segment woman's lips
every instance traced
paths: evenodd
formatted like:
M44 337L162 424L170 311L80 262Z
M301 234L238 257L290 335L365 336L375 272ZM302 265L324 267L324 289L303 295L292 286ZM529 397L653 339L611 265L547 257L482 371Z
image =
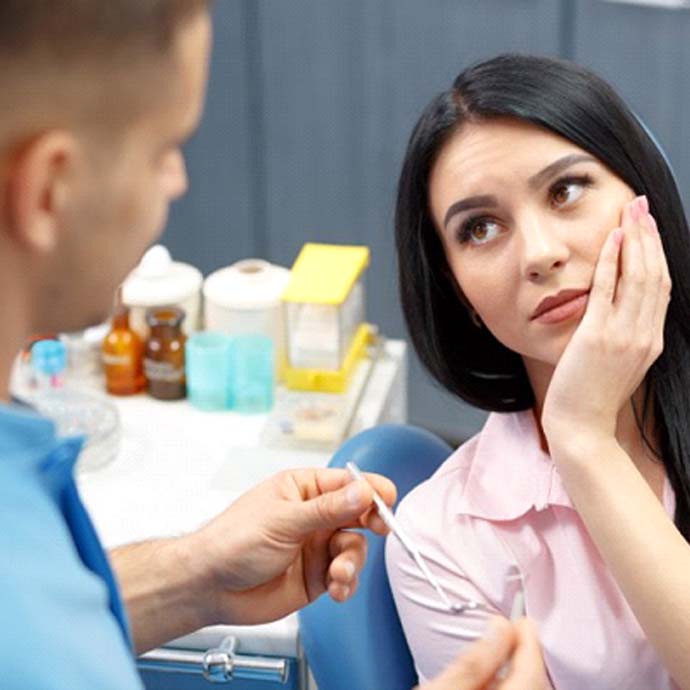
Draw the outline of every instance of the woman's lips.
M585 293L554 307L534 318L534 321L544 324L553 324L562 322L583 314L588 300L589 293Z

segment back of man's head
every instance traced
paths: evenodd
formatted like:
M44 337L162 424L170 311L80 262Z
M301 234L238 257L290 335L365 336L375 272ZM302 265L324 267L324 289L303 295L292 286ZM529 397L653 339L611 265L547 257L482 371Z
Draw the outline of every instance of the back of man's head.
M92 121L112 119L109 125L114 127L117 120L129 118L145 99L165 95L165 84L147 81L143 76L147 71L157 79L154 70L168 59L180 27L209 6L211 0L0 0L0 85L6 105L0 113L0 141L19 134L18 130L69 123L75 115Z
M186 183L181 146L197 126L202 113L212 32L207 0L0 0L0 270L3 316L7 314L0 339L0 392L3 388L3 353L15 351L30 333L57 330L74 330L104 319L117 286L164 227L169 203L185 191Z
M61 63L108 58L141 52L166 52L179 25L202 8L208 6L210 0L3 0L0 4L0 59L14 61L45 59Z

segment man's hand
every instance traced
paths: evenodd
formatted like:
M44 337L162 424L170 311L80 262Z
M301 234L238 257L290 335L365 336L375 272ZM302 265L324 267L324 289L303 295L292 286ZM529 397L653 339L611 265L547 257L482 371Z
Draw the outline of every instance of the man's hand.
M439 676L429 683L419 687L415 690L546 690L551 687L546 677L539 642L533 627L529 620L523 619L514 624L502 618L498 617L492 620L489 634L467 650ZM500 670L509 663L505 673Z
M391 481L379 475L366 474L368 482L354 481L345 469L304 469L283 472L264 482L238 499L223 513L188 539L189 554L206 575L210 623L252 624L273 620L305 606L327 590L335 600L344 601L355 592L358 576L366 559L366 541L363 535L345 529L365 527L383 535L388 531L372 504L372 485L390 507L395 502L396 490Z

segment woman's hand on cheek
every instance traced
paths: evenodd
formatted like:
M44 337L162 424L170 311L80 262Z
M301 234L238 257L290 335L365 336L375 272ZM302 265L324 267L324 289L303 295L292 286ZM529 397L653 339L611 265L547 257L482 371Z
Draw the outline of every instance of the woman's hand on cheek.
M668 269L655 220L649 215L646 198L638 197L627 205L623 212L622 225L608 236L602 248L596 268L585 314L558 362L547 392L542 413L542 425L552 451L558 444L615 438L617 416L643 380L649 368L663 350L663 332L671 285Z

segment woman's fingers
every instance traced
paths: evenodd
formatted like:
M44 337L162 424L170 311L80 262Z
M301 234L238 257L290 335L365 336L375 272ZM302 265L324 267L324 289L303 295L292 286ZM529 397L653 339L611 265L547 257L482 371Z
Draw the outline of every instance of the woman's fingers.
M664 294L668 292L668 271L654 220L649 214L646 197L638 197L624 207L620 230L614 231L604 244L595 271L587 316L597 329L606 329L618 341L611 344L617 349L635 349L650 365L660 352L659 346L663 339L663 322L665 317Z
M652 320L652 327L655 335L654 348L654 352L658 355L663 351L664 339L664 328L666 316L670 299L672 286L667 262L660 234L655 219L650 215L651 234L657 246L658 258L660 271L659 286L654 314Z
M623 239L623 232L621 228L617 228L609 234L604 243L595 269L586 312L583 321L588 321L592 327L598 330L603 328L610 315L618 281L618 265Z
M662 270L663 254L652 218L649 214L645 214L640 220L640 243L643 249L646 267L646 289L640 306L637 323L637 333L642 345L647 347L651 363L660 353L655 351L655 345L657 341L657 313L662 285Z
M622 222L622 226L625 236L625 241L622 249L620 266L621 267L615 302L616 307L617 325L616 329L621 335L630 334L637 325L642 302L648 289L645 259L641 242L640 219L648 212L645 197L638 197L624 207Z
M649 213L646 197L638 197L624 211L624 224L626 228L626 241L622 256L618 295L616 299L613 332L618 334L620 346L635 352L641 363L648 367L657 359L663 348L663 331L665 320L667 298L663 296L668 293L666 277L668 271L655 220Z
M589 428L597 433L614 434L618 412L638 387L662 349L668 287L667 269L658 239L653 233L654 225L644 200L639 198L624 207L620 229L614 230L604 242L595 268L586 313L562 354L550 382L543 408L542 421L550 443L555 446L574 425L583 430Z

